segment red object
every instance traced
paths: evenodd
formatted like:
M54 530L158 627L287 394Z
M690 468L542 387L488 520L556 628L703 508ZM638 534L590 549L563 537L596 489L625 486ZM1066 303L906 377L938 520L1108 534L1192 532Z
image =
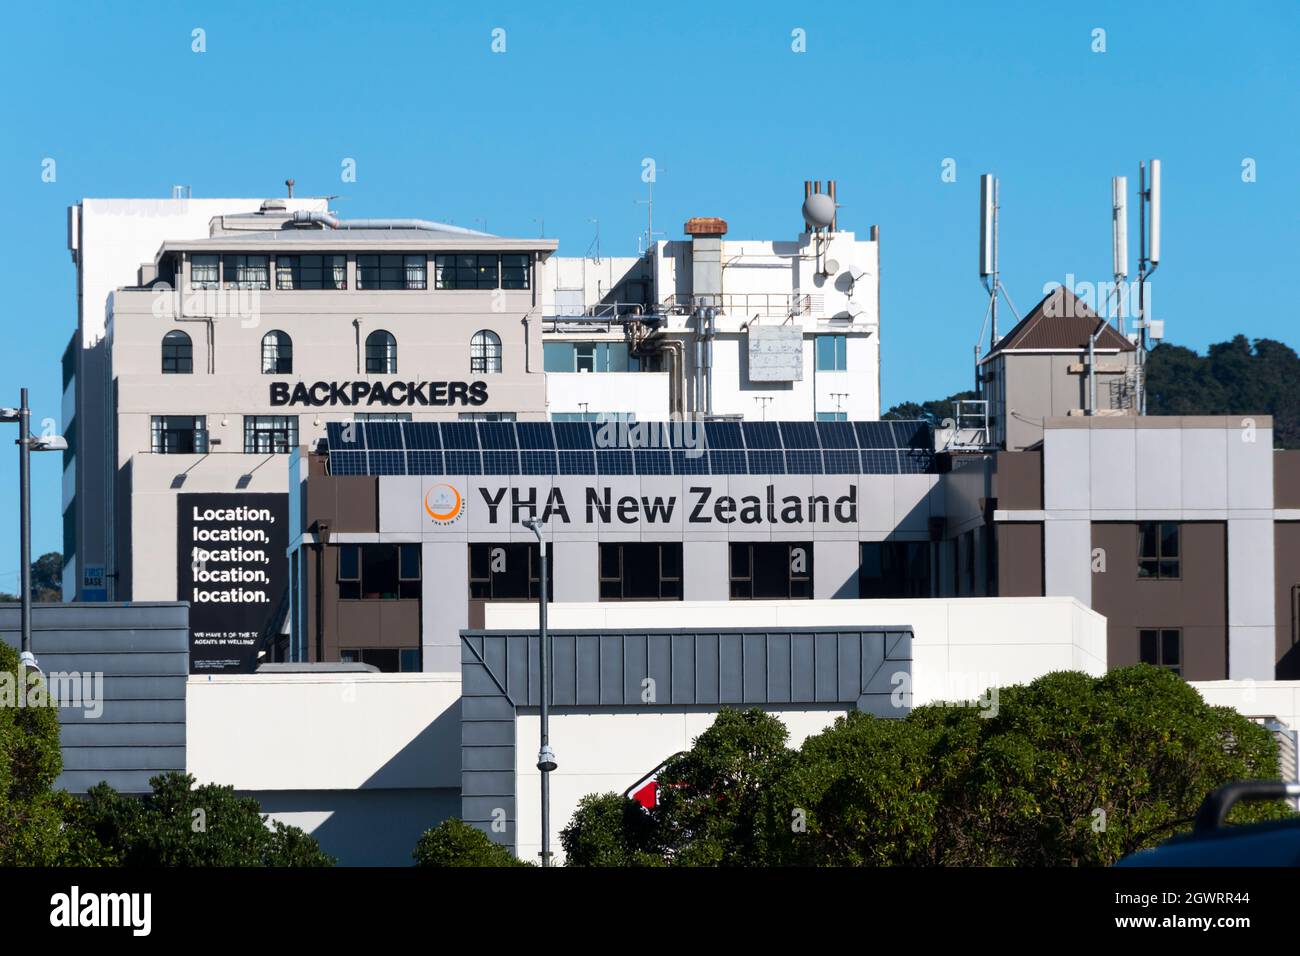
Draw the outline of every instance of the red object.
M637 790L632 793L631 797L646 809L651 811L657 804L657 794L658 784L656 780L651 780Z

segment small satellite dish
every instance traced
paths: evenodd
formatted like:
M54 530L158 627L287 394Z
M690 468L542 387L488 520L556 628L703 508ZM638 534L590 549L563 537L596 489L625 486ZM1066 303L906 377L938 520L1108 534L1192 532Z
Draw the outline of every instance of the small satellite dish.
M827 259L824 265L826 274L837 274L840 270L840 266L837 260L831 259Z
M836 202L828 195L823 193L813 193L806 198L803 204L802 211L804 220L817 229L828 228L835 219Z

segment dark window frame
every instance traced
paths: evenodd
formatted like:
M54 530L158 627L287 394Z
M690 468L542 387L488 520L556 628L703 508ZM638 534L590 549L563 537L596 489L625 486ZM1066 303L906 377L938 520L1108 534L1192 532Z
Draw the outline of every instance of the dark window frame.
M501 253L480 252L476 253L443 253L434 255L435 290L455 291L493 290L502 288ZM491 260L491 268L487 269L487 260Z
M335 253L297 253L275 256L276 287L277 291L342 291L347 289L347 255ZM338 265L342 266L341 279L338 270ZM311 260L316 260L316 264L310 264Z
M356 285L358 290L369 291L424 291L428 289L428 255L423 253L382 253L378 254L357 254L356 259Z
M683 560L683 545L681 541L671 542L599 542L598 547L598 589L600 601L677 600L682 600ZM639 557L644 558L650 548L657 548L656 563L658 572L657 595L628 594L628 553L630 549ZM604 574L606 549L617 549L618 574L614 577ZM665 574L665 554L676 553L677 574ZM618 589L618 595L612 593L615 584Z
M151 449L153 454L208 454L209 440L206 416L164 415L151 416ZM188 428L174 427L183 422L191 423Z
M364 344L365 370L368 375L389 375L397 373L397 344L395 336L386 329L375 329L367 335Z
M421 599L422 581L422 563L421 546L417 543L349 543L332 545L337 548L335 581L339 601L385 601ZM369 561L374 575L374 565L385 560L392 561L394 576L391 581L372 581L375 590L367 591L366 568ZM405 558L409 555L417 564L417 576L404 576ZM345 575L345 562L355 567L355 574ZM379 549L390 551L389 555L380 555ZM394 585L391 590L383 590L390 585Z
M540 590L540 552L536 543L509 542L473 542L466 548L466 559L468 563L468 591L470 600L478 600L498 602L520 602L537 601ZM493 548L523 549L528 561L527 578L527 596L507 594L504 582L504 573L491 571L491 552ZM555 577L554 552L552 542L546 544L548 561L547 601L553 603ZM480 564L479 555L487 561L487 574L477 573L476 564Z
M470 370L472 374L499 374L503 371L502 343L500 335L490 329L480 329L472 335L470 346Z
M865 599L909 599L930 597L933 590L933 543L929 541L885 540L859 543L859 597ZM877 575L867 573L870 565L866 557L869 548L879 548L878 563L881 573ZM924 577L911 575L913 564L924 565ZM881 582L875 586L868 586L868 582Z
M222 284L225 289L253 290L261 291L270 289L271 257L267 254L249 254L229 253L222 256ZM262 278L247 278L260 269L262 273ZM245 274L245 278L239 278L241 266ZM261 260L260 266L250 260ZM232 278L231 270L234 266L234 278Z
M1180 522L1147 521L1137 523L1137 576L1139 580L1181 580L1181 534L1182 526ZM1172 552L1166 552L1168 529L1172 529L1174 545ZM1147 552L1147 545L1153 542L1155 546L1154 552Z
M244 454L288 454L294 451L298 443L298 419L296 415L245 415L244 420Z
M762 542L744 541L728 542L729 598L735 600L796 600L813 598L813 540L785 542ZM758 561L761 556L768 561L767 554L776 554L780 548L785 548L785 593L757 593L762 587L756 588L756 580L762 584L765 579L758 574ZM793 556L792 551L796 548L804 548L807 556L807 572L802 574L795 574L791 567ZM747 574L737 574L736 558L739 553L745 553Z
M164 334L161 345L161 374L193 374L193 342L189 334L183 330L173 329Z
M1182 628L1156 627L1139 627L1138 632L1138 654L1140 662L1167 669L1182 677L1185 658ZM1172 637L1174 648L1174 655L1177 659L1171 663L1165 659L1169 656L1169 641ZM1148 653L1147 640L1149 635L1151 652Z
M293 340L287 333L278 329L272 329L263 336L261 342L261 374L284 375L293 374Z

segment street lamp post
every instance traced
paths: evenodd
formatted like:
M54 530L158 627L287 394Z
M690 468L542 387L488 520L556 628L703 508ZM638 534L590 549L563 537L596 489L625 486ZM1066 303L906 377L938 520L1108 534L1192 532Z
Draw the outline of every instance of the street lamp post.
M549 867L551 863L550 840L550 797L549 774L558 767L555 755L549 744L549 694L550 646L547 623L548 562L545 543L542 536L543 521L539 518L533 517L523 522L535 535L539 544L540 564L539 623L540 693L540 742L537 766L541 774L541 845L542 867Z
M20 615L21 637L20 667L38 669L37 661L32 649L31 618L31 558L30 451L62 451L67 449L67 441L61 436L33 437L30 433L30 410L28 400L28 388L20 389L20 404L18 408L0 408L0 421L18 423L20 437L15 441L19 448L20 511Z

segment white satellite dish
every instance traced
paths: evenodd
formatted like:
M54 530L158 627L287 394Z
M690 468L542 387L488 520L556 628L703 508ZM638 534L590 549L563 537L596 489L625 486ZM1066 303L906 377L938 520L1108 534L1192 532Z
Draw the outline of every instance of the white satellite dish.
M817 229L829 228L835 219L836 202L828 195L821 193L814 193L807 196L803 204L802 211L804 220Z
M827 274L837 274L840 270L840 266L837 260L831 259L827 259L825 262L824 267Z

